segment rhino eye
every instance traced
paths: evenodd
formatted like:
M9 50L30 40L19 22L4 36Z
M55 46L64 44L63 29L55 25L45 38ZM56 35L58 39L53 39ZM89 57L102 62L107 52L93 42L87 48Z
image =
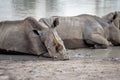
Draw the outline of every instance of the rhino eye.
M37 30L33 30L33 31L36 35L40 35L39 34Z

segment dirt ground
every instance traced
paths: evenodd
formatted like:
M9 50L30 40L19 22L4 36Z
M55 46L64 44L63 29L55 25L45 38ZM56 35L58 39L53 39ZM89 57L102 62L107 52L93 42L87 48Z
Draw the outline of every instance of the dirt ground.
M0 80L119 80L120 78L120 62L108 61L104 61L86 60L71 60L67 61L16 61L0 61Z
M0 80L119 80L120 78L120 61L117 60L112 58L113 59L95 59L85 58L87 59L79 58L81 59L74 58L69 59L71 60L66 61L62 61L44 60L35 59L33 60L11 60L13 59L7 60L1 60L0 63ZM74 52L80 51L81 50L77 50L73 51L69 51L73 53ZM90 52L88 49L86 52ZM104 50L100 50L106 53ZM91 56L90 53L89 56ZM108 49L107 51L109 51ZM95 52L94 50L93 52ZM81 55L80 53L79 55ZM83 51L84 53L84 50ZM88 57L88 54L87 55Z

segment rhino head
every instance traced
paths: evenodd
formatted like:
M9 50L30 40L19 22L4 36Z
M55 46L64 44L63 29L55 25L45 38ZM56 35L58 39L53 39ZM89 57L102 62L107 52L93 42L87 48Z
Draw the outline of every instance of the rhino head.
M107 23L111 24L120 29L120 12L118 11L114 12L112 12L104 16L103 15L103 19L105 19Z
M109 39L112 44L116 46L120 46L120 32L119 28L112 24L109 26Z
M119 12L115 11L117 12L112 12L102 17L109 25L109 38L112 44L115 45L120 45L120 12Z
M40 36L41 40L44 44L47 49L48 52L50 56L51 57L55 59L65 60L69 59L68 55L67 54L66 49L63 43L63 42L59 36L55 28L58 24L59 24L58 19L56 19L53 21L53 25L51 25L51 28L49 25L45 25L43 22L39 22L40 26L44 27L43 28L42 30L36 30L35 32Z

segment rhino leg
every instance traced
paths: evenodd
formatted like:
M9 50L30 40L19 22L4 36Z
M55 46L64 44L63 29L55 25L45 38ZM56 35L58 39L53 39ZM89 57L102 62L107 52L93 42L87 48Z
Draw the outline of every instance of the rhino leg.
M94 48L106 48L110 45L109 41L99 34L93 34L90 36L90 40L94 46Z

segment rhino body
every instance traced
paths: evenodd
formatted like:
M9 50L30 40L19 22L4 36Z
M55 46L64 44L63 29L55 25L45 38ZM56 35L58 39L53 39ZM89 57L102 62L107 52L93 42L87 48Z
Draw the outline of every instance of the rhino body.
M69 49L73 49L91 46L97 48L107 48L110 44L111 46L111 42L114 36L111 36L111 32L115 31L117 30L113 28L115 27L112 27L105 21L106 20L99 17L91 15L85 14L83 14L81 15L76 16L68 17L55 16L47 19L48 18L43 18L38 21L41 22L42 22L46 24L47 25L52 25L52 21L56 18L58 18L59 24L56 29L59 35L62 39L64 41L65 47ZM116 34L117 35L120 33L118 30L114 35ZM116 37L119 37L118 41L119 40L120 40L120 38L119 36ZM118 44L120 42L116 43Z
M54 58L63 59L67 59L65 58L66 48L65 50L64 45L61 39L58 35L56 31L52 28L47 28L49 27L37 22L34 18L30 17L27 18L23 20L13 21L6 21L0 22L0 49L6 50L9 51L24 52L22 53L31 54L40 55L48 53L49 56ZM63 47L60 49L59 51L59 47ZM58 49L57 51L55 50Z

